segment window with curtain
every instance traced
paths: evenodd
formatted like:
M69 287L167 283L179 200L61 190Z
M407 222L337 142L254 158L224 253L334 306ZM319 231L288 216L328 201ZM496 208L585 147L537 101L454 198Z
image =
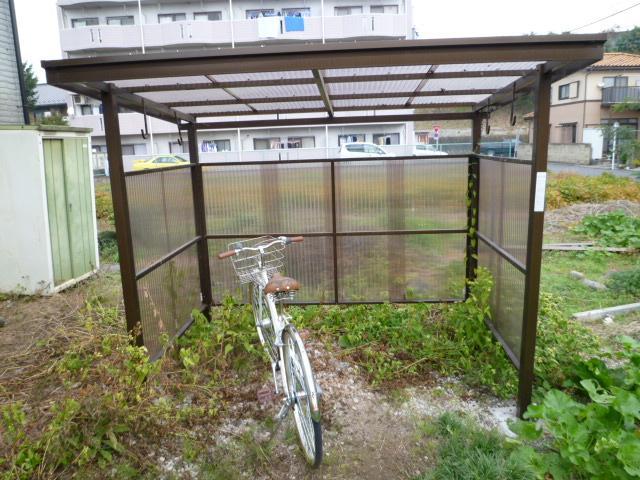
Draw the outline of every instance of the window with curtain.
M199 21L218 21L222 20L222 12L220 11L212 11L210 12L195 12L194 15L194 20Z
M98 17L90 17L86 18L71 19L72 24L72 28L80 28L90 26L94 26L98 25L99 21Z
M181 21L185 21L186 19L186 14L184 13L171 13L167 14L158 14L158 23L162 24L176 22Z
M344 16L362 14L363 12L363 7L361 6L346 6L344 7L335 7L334 12L336 16Z
M132 16L110 16L112 17L107 17L107 25L134 25L134 17Z
M338 146L342 146L344 144L348 143L365 142L365 134L347 134L345 135L340 135L338 138Z

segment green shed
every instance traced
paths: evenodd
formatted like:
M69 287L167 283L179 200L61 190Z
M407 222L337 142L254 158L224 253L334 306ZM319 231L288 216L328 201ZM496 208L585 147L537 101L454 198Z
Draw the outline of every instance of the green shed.
M93 178L91 161L90 130L69 127L47 126L0 126L0 292L31 294L51 294L63 289L95 273L99 264Z

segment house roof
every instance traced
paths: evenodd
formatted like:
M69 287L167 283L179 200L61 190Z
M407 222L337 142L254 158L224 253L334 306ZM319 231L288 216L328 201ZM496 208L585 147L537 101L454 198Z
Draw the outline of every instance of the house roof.
M67 98L70 93L57 87L46 84L39 84L36 86L37 96L37 106L61 105L67 103Z
M640 55L636 54L620 52L613 53L604 53L603 59L588 67L587 70L631 70L640 69Z

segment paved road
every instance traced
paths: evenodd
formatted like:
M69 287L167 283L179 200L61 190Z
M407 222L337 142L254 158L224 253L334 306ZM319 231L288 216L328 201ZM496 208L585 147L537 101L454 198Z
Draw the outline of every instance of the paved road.
M552 172L560 172L575 173L587 176L597 176L605 172L612 173L617 176L628 177L633 177L635 172L635 176L640 176L640 169L630 170L623 170L617 169L613 171L609 169L598 166L589 166L568 164L549 162L548 165L548 170Z

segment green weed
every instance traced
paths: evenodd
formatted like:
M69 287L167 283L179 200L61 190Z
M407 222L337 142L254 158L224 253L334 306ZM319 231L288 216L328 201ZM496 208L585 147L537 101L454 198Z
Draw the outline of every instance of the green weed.
M622 210L603 214L586 216L578 226L574 228L575 233L583 234L595 240L603 246L640 248L640 218L636 218L628 216Z
M621 200L640 201L640 183L631 178L617 177L607 172L599 176L590 177L574 174L555 174L550 176L547 192L547 205L551 210L576 203L599 203L611 200Z
M632 269L615 272L611 274L607 282L607 286L612 290L616 292L631 295L635 297L640 297L640 266Z
M424 434L430 437L434 436L440 441L437 450L437 465L433 470L422 475L417 480L532 480L536 477L533 469L522 462L518 451L514 446L506 442L500 434L482 429L468 418L458 413L447 413L440 417L433 426L423 427Z

